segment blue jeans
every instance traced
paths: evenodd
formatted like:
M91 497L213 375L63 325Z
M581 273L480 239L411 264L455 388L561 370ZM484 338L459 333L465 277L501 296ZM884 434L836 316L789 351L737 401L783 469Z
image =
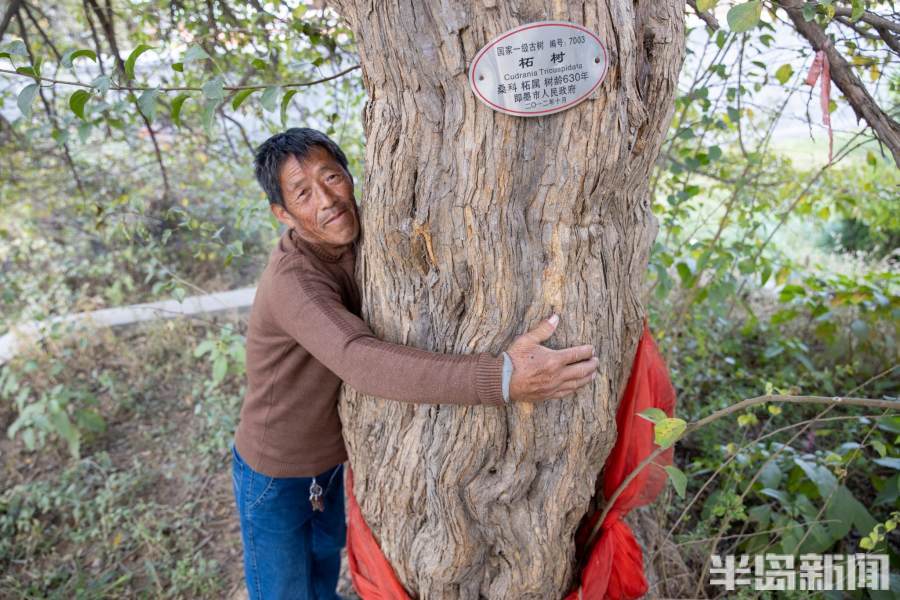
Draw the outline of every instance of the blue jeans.
M232 445L233 465L233 487L240 519L246 582L250 600L332 600L340 598L335 591L340 569L340 553L346 541L346 531L342 464L316 476L316 481L323 489L324 512L313 512L309 499L312 477L272 478L250 469Z

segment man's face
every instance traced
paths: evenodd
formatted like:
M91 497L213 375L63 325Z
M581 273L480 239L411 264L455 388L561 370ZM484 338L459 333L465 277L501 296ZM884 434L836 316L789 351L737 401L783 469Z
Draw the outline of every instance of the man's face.
M271 205L272 212L280 222L296 230L300 237L305 241L335 249L352 243L360 231L351 177L326 149L315 145L301 163L292 155L281 165L279 179L284 207Z

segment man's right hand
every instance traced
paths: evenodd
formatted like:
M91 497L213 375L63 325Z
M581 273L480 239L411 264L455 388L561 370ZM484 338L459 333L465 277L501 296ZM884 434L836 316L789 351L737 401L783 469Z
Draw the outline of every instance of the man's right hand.
M555 314L544 320L532 330L516 338L506 351L512 361L514 369L510 382L509 397L511 402L538 402L549 399L556 399L564 397L590 382L596 377L596 369L599 363L591 345L586 345L557 350L544 347L540 344L550 338L558 325L559 317Z

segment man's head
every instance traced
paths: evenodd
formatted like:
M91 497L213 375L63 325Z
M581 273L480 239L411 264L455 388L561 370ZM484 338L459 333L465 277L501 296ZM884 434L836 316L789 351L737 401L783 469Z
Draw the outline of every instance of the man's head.
M280 222L294 229L301 238L312 243L334 249L348 245L358 237L359 223L353 191L353 181L347 166L347 160L341 149L325 134L309 128L293 128L268 138L257 150L255 158L255 176L268 197L271 211Z

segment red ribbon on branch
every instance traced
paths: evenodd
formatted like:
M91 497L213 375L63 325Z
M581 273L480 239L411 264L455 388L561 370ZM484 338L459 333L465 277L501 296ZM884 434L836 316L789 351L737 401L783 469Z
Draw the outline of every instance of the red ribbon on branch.
M630 600L638 598L647 592L648 586L644 572L642 551L631 530L622 518L632 509L652 502L666 485L667 476L664 467L672 463L671 447L638 473L618 497L604 520L597 543L590 549L583 547L600 516L598 512L584 519L576 535L576 545L579 556L587 555L588 559L580 575L578 588L563 600ZM654 406L672 417L675 404L675 392L668 375L668 370L645 323L625 393L617 411L617 442L606 462L602 477L604 497L609 498L627 477L656 447L652 423L637 414ZM364 519L354 494L352 469L348 466L346 483L348 522L347 548L350 572L355 589L363 600L411 600L383 553Z
M820 95L820 103L822 114L823 124L828 128L829 144L829 163L833 158L833 133L830 116L830 91L831 87L830 68L829 62L826 53L822 50L817 51L813 62L810 67L805 83L813 87L821 74Z

